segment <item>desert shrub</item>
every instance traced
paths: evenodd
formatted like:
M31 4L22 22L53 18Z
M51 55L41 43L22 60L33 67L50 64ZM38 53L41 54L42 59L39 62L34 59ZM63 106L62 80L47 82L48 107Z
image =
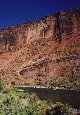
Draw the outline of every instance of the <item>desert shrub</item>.
M47 108L46 115L72 115L72 110L71 106L67 104L63 104L58 102L59 103L54 104L53 106L48 109Z
M0 91L2 91L4 87L4 83L1 79L0 81Z

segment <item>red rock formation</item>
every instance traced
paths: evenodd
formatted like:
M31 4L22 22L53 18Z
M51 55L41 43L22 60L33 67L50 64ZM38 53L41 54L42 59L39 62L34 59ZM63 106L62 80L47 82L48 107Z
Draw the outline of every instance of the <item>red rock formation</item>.
M80 9L73 9L64 11L60 12L56 13L58 14L51 15L40 20L36 21L29 22L24 24L12 26L0 31L0 77L8 82L11 83L15 82L17 84L22 83L22 84L26 83L30 83L32 84L36 83L40 81L49 83L54 77L58 77L61 76L65 78L79 78L80 76Z

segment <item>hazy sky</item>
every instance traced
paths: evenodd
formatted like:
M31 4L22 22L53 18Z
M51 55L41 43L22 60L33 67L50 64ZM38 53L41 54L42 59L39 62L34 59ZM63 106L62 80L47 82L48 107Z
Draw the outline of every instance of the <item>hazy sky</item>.
M0 0L0 28L2 28L12 25L19 23L22 23L26 21L34 20L39 19L43 17L61 10L72 8L79 8L80 6L80 0Z

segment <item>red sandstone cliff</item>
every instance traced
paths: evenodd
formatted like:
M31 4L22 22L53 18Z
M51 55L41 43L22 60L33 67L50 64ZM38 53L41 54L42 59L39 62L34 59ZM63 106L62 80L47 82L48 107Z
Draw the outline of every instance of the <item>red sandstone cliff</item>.
M5 80L7 84L8 83L13 83L15 82L17 84L21 83L22 84L26 83L35 84L40 82L44 82L48 84L52 82L54 78L56 78L60 76L64 78L71 78L75 80L80 78L80 9L73 9L64 11L60 12L56 13L58 14L51 15L40 20L36 21L28 22L20 25L20 24L13 26L7 28L3 30L0 30L0 78Z

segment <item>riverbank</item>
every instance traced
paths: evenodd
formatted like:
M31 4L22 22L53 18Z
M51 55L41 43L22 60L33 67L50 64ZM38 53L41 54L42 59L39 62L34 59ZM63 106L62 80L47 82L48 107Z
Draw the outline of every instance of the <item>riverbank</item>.
M25 88L38 88L36 89L40 88L47 89L59 90L57 89L64 90L69 90L80 91L80 89L73 88L67 87L57 87L53 86L55 87L52 87L48 86L50 87L38 86L28 86L24 85L20 85L18 86L14 86L14 88L22 88L20 87Z

